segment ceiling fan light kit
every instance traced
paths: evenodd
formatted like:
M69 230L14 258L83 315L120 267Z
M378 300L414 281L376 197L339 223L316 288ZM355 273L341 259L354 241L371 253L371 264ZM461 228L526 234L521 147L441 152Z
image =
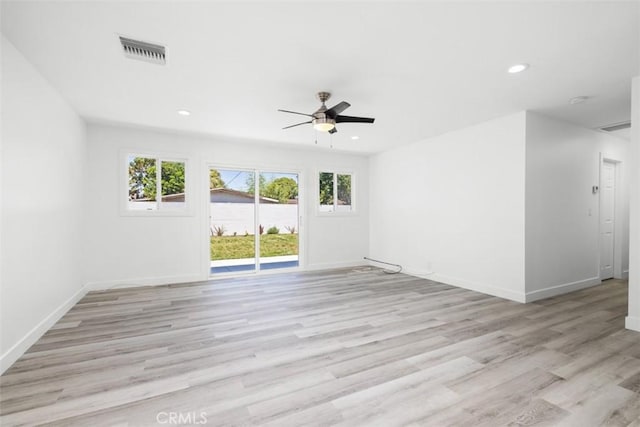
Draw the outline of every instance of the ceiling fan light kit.
M278 109L278 111L292 114L303 115L311 118L311 120L284 127L286 129L302 125L311 123L314 129L318 131L328 132L332 134L337 132L336 123L373 123L375 119L362 117L342 116L339 114L351 105L344 101L328 109L324 103L331 97L331 93L322 91L316 95L323 105L312 114L303 113L287 110Z
M312 121L314 129L318 130L319 131L328 132L335 128L335 120L329 119L331 118L317 118Z

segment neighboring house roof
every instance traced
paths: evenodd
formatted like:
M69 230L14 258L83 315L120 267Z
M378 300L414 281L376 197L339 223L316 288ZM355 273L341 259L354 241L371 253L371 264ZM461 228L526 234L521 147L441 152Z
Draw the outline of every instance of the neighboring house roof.
M210 202L215 203L213 202L244 203L253 203L255 199L254 195L247 192L225 188L210 189ZM184 201L184 193L179 193L177 194L163 196L162 200L166 202L179 202ZM261 196L260 201L261 203L272 204L280 204L277 199ZM297 199L288 200L287 204L297 204Z
M179 193L175 194L163 196L162 197L162 201L165 202L184 202L185 198L185 194L183 193Z
M245 199L248 203L252 203L255 199L254 195L245 191L235 190L228 188L215 188L211 190L210 189L211 199L212 202L224 202L229 200L229 195L232 198ZM273 199L269 197L264 197L260 196L260 202L265 203L279 203L277 199Z
M210 202L238 202L253 203L255 199L254 194L247 192L231 189L223 188L210 189ZM264 203L276 204L280 202L276 199L260 196L260 202Z

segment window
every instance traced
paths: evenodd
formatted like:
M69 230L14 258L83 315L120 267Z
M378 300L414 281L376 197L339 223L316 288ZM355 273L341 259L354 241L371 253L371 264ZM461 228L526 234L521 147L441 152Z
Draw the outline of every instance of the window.
M352 202L353 194L353 175L349 173L319 172L319 210L321 213L344 212L352 212L355 210Z
M165 159L149 156L127 155L128 167L128 194L127 211L186 211L186 162L182 160Z

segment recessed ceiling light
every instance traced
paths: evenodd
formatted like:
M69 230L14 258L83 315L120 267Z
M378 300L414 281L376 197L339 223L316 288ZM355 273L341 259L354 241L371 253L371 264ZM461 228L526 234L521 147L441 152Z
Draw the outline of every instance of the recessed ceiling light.
M181 109L182 110L177 110L177 114L181 115L182 116L187 116L191 115L191 112L187 110Z
M569 103L573 105L582 103L588 100L590 98L587 96L580 96L570 99Z
M509 66L508 72L513 74L522 72L529 68L529 64L523 63L519 64L516 64L510 67Z
M359 138L359 136L351 136L351 139L354 140L358 140Z

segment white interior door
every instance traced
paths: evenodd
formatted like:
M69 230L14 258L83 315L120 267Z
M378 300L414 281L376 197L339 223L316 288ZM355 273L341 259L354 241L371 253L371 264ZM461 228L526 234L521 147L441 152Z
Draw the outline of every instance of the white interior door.
M615 214L615 186L616 164L605 160L602 164L600 184L600 279L603 280L614 277L614 234L615 224L614 220Z

